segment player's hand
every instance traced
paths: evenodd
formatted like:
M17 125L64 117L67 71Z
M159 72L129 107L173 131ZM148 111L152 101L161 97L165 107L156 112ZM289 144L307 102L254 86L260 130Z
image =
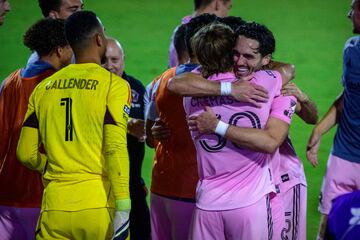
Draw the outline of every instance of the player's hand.
M249 80L254 76L252 75L248 76L248 77L238 80L232 84L231 95L233 97L237 100L243 102L247 102L252 104L259 108L261 107L261 103L267 102L268 100L268 94L267 90L263 87L259 85L249 82Z
M140 119L131 118L128 122L128 130L127 130L129 134L137 138L140 142L144 142L145 140L145 131L144 124L145 124L144 120Z
M294 83L290 82L283 86L282 90L281 88L281 93L285 96L292 96L296 97L298 102L303 103L307 102L309 101L309 97L298 88Z
M122 211L117 210L116 212L115 210L115 216L113 221L113 225L114 233L112 239L113 240L124 240L128 237L129 233L129 218L130 210L126 210Z
M160 141L166 141L170 136L170 131L165 125L161 119L157 118L152 128L151 127L151 132L154 139Z
M196 116L192 116L188 119L188 123L190 131L198 131L199 135L204 134L212 133L214 132L219 121L216 115L212 110L210 107L206 106L205 111L200 114Z
M318 151L320 146L321 134L316 131L316 128L315 128L312 133L308 141L306 154L307 158L314 167L316 167L318 164Z

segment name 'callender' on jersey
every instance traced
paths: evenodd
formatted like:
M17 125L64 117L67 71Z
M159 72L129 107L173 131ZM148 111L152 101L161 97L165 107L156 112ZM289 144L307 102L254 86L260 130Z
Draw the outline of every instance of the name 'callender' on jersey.
M45 149L48 163L44 173L44 180L51 183L46 186L43 197L43 210L55 210L76 211L80 209L103 207L114 207L114 200L113 195L128 195L128 188L111 190L108 176L111 169L106 167L104 152L104 124L111 124L121 129L121 137L117 144L125 147L121 154L122 164L128 164L128 154L126 148L126 136L128 115L130 110L131 98L131 91L127 82L96 64L90 63L86 64L71 64L40 83L30 97L28 111L25 118L24 126L39 128L40 137ZM127 183L129 179L128 173L121 177L121 182ZM126 173L128 166L121 167ZM112 139L110 135L108 139Z

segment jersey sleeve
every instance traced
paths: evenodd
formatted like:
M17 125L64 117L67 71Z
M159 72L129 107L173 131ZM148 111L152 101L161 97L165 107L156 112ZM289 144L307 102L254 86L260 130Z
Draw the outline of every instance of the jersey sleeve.
M29 100L28 109L26 113L25 118L18 143L16 153L19 160L21 162L26 166L31 169L36 170L40 172L43 172L45 166L47 161L45 155L39 152L39 147L40 143L39 138L38 121L35 112L35 90Z
M130 209L129 180L129 161L126 136L127 130L127 124L130 112L131 98L131 91L129 86L123 79L113 79L111 83L107 100L107 109L104 122L104 140L105 162L108 175L116 201L123 203L119 206L117 203L117 210Z
M279 119L285 122L290 125L293 115L295 112L296 104L297 102L295 97L291 96L286 96L280 95L276 97L275 97L273 101L271 106L270 117L274 117Z

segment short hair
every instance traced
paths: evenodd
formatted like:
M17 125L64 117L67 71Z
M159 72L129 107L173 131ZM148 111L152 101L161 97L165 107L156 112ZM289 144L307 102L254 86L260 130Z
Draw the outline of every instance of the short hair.
M194 9L197 10L201 8L207 7L207 6L211 4L214 0L194 0ZM221 0L226 3L227 2L230 0Z
M195 34L198 30L207 25L217 20L217 19L216 15L212 14L204 13L206 14L202 14L196 17L191 19L189 23L186 24L185 37L185 42L189 56L192 57L193 55L193 51L191 47L191 39Z
M232 68L233 64L233 58L232 51L234 47L236 39L234 31L229 27L223 24L219 23L214 23L204 27L198 31L192 39L192 46L198 60L201 65L201 72L204 77L208 77L213 74L225 72Z
M228 26L234 31L235 31L242 25L246 23L246 21L245 21L240 17L230 16L226 16L228 17L220 18L219 17L219 22L224 24Z
M51 10L52 11L59 11L62 4L62 0L38 0L39 6L44 17L48 17Z
M23 41L24 45L28 47L30 50L35 51L41 56L45 56L50 54L54 50L58 47L63 47L68 45L65 35L64 28L64 20L47 18L46 19L42 19L38 21L27 30L23 37Z
M178 56L179 57L183 55L185 53L187 53L187 50L185 42L185 34L186 26L184 25L180 25L177 29L174 36L174 45L176 52Z
M70 45L75 53L87 48L90 39L95 32L99 30L102 26L97 17L96 14L90 11L81 11L73 14L66 20L65 25L65 31L66 37Z
M265 55L272 54L275 50L275 48L276 42L272 32L265 26L261 24L253 22L248 22L250 23L246 23L238 28L236 32L237 37L238 36L244 36L247 38L253 39L258 41L259 43L259 53L263 56L267 56Z

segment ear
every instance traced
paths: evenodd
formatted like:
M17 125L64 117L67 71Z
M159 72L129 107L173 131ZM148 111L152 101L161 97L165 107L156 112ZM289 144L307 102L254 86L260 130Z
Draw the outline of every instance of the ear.
M58 58L62 58L61 57L63 53L63 49L60 47L56 47L56 50L55 48L54 52Z
M49 13L49 17L55 19L57 19L59 16L58 12L54 10L51 10Z
M271 60L272 56L273 55L270 54L266 55L266 56L262 58L262 65L264 66L269 64Z
M103 39L101 35L102 34L96 33L95 38L96 44L100 47L104 45L102 44L106 44L103 42Z

